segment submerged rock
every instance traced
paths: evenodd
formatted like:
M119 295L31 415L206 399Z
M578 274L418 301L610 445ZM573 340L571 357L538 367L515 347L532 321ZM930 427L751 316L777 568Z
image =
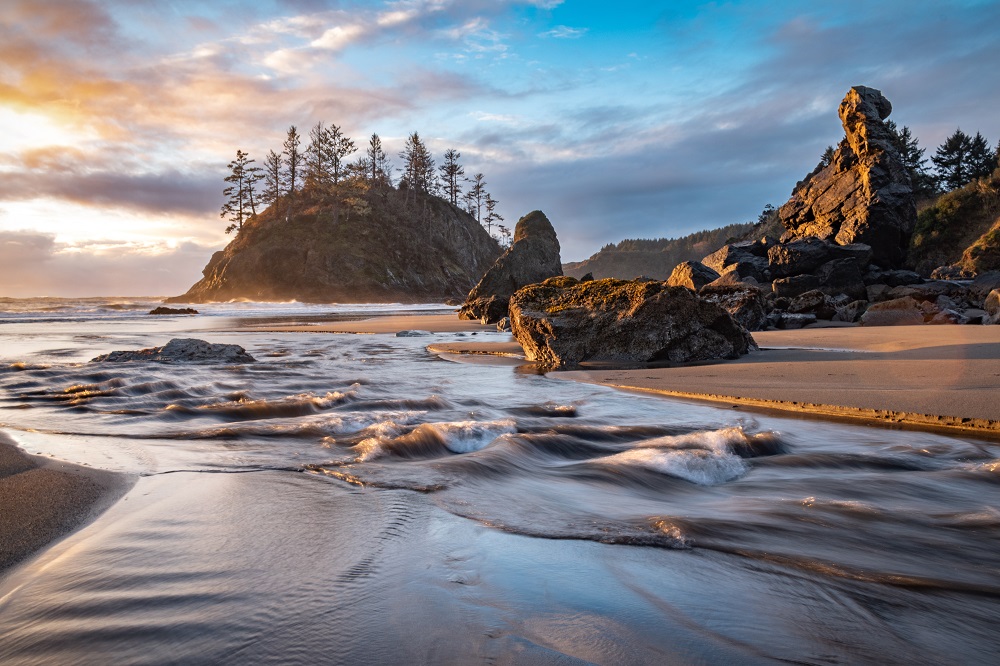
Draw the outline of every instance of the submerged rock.
M116 351L93 358L90 362L126 362L139 361L205 363L246 363L256 361L243 347L233 344L218 344L196 339L172 339L165 346L129 351Z
M840 245L863 243L871 246L877 264L894 268L902 263L916 220L916 210L909 176L894 145L892 132L884 122L892 110L891 104L878 90L857 85L849 91L840 105L839 112L846 134L830 163L797 185L789 201L779 209L779 216L786 230L783 241L813 237L832 241Z
M148 313L150 315L186 315L199 314L198 310L191 308L172 308L161 306L155 308Z
M508 315L508 303L512 295L520 288L562 274L559 245L554 228L541 211L533 211L520 219L515 227L514 242L508 250L498 258L468 295L458 314L461 320L479 320L485 324L496 323Z
M750 335L723 308L700 298L688 289L655 281L627 281L608 279L584 283L557 278L520 289L509 301L513 334L525 350L526 358L548 369L571 367L588 360L631 362L665 361L680 362L735 358L756 347Z

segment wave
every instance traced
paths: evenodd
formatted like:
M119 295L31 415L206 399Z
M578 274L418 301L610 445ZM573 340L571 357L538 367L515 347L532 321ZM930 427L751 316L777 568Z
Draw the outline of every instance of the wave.
M189 415L203 415L208 414L231 420L250 420L295 417L318 413L348 401L356 395L356 391L333 391L321 396L305 393L274 399L254 399L242 398L237 400L203 405L193 407L178 403L168 404L164 410Z
M436 457L448 454L464 454L478 451L488 446L503 435L516 432L516 423L512 418L493 421L473 421L430 423L421 424L404 432L404 428L395 423L380 424L373 436L366 437L354 447L356 454L355 462L364 462L388 456L400 458L417 458Z

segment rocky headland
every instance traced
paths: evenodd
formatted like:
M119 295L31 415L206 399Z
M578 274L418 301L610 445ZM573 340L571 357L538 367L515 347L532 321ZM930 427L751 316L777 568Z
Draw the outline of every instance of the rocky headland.
M233 300L325 302L404 302L441 301L463 297L501 253L499 245L470 214L435 196L380 185L345 198L306 191L297 192L294 198L285 197L245 223L235 239L223 250L215 253L203 271L204 277L185 294L166 301L176 303L216 302Z

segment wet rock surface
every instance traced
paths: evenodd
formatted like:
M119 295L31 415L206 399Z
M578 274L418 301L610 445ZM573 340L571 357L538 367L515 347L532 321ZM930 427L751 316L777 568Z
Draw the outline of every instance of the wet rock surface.
M91 363L108 362L166 362L189 363L215 363L234 364L255 362L255 359L240 345L210 343L204 340L175 338L163 346L131 351L116 351L93 358Z

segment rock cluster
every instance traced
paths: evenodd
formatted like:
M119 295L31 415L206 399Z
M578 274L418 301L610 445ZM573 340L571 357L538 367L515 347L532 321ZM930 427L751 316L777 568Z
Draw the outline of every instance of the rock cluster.
M184 315L199 314L198 310L191 308L174 308L159 306L148 312L149 315Z
M685 362L738 357L756 347L750 335L721 307L698 297L689 289L651 280L626 281L611 279L584 282L568 277L555 277L520 289L509 301L512 332L525 351L526 358L546 369L573 367L584 361L641 362Z
M494 324L508 316L508 303L512 295L522 287L540 282L550 277L563 275L559 245L554 228L544 214L536 210L522 217L517 223L512 245L495 262L471 291L459 311L459 319L478 320L485 324Z
M94 358L90 362L150 362L217 363L233 364L254 362L255 360L243 347L233 344L218 344L196 339L172 339L165 346L129 351L116 351Z

